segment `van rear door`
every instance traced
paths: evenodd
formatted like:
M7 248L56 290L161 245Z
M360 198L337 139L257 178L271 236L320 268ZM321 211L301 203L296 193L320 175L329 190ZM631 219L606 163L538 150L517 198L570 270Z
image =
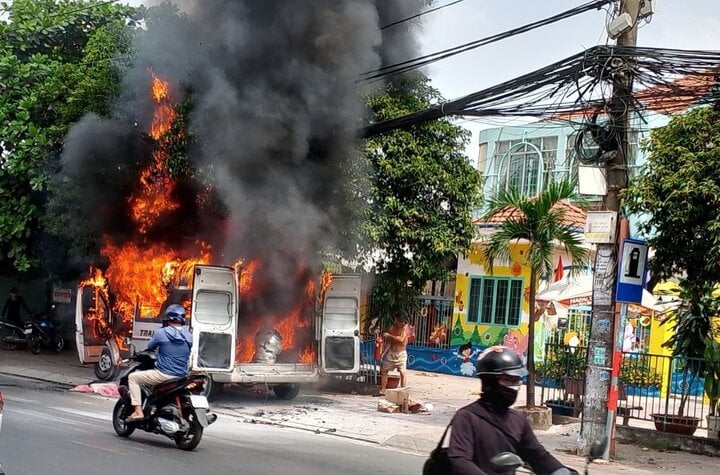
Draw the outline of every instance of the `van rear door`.
M325 373L334 374L349 374L359 372L360 364L360 340L359 336L361 285L361 276L353 274L335 274L327 289L324 298L320 337L320 366Z
M233 371L235 364L235 354L237 323L238 298L236 274L232 268L219 266L197 265L194 270L191 312L191 330L193 334L193 346L191 352L191 369L195 371L216 371L220 372Z

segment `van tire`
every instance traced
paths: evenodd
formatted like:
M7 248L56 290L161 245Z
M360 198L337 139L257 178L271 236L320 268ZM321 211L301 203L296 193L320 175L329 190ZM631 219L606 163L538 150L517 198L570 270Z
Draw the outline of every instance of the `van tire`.
M275 394L279 399L286 400L291 400L295 398L299 394L300 390L300 384L281 384L273 386L273 390Z

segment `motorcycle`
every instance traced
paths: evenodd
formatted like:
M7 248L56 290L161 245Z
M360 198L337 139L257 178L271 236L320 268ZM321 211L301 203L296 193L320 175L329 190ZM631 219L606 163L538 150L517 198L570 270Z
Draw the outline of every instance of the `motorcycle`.
M132 355L122 362L127 365L121 373L119 389L120 396L113 410L112 422L115 432L122 437L128 437L137 429L166 436L175 441L178 448L189 451L195 449L201 440L204 429L217 420L217 414L211 413L206 397L201 394L204 386L207 382L204 376L196 375L176 379L151 387L141 385L142 407L146 419L135 421L125 420L133 413L128 386L128 376L135 371L147 370L155 368L156 354L146 351L136 353L132 347Z
M28 345L29 347L28 335L32 333L31 329L24 328L5 321L0 321L0 343L4 350L15 350L18 346Z
M39 354L43 347L49 348L59 353L64 349L65 343L64 339L59 332L61 326L55 322L55 306L53 305L50 312L24 324L24 332L26 336L28 346L33 354Z
M534 473L525 464L519 456L511 452L503 452L492 458L491 461L497 469L503 473L516 473L518 469L522 468L524 473ZM586 457L586 461L584 471L585 475L589 474L588 468L591 463L604 455L607 449L609 441L606 435L602 439L592 442L589 452ZM555 471L551 475L579 475L578 471L564 467Z

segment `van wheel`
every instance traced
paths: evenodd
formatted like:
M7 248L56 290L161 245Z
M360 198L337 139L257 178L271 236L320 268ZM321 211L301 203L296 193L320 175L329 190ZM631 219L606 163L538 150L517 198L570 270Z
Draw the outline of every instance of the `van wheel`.
M109 348L103 347L99 360L95 364L93 369L96 376L103 381L110 381L114 379L117 369L115 362L113 361L112 354Z
M207 375L205 385L204 383L202 394L210 401L214 400L222 391L224 386L223 383L221 383L214 381L211 375Z
M296 384L281 384L273 387L273 391L279 399L287 400L291 400L295 398L299 394L300 390L300 385Z

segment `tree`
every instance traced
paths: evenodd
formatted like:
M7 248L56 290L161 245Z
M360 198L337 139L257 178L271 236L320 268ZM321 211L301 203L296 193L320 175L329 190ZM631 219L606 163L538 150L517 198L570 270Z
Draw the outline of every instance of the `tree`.
M624 205L628 214L636 213L649 218L639 221L639 229L655 252L649 266L654 278L666 278L671 276L685 274L694 303L703 297L705 284L720 282L720 202L720 104L713 107L702 107L673 118L666 127L654 129L644 147L648 154L646 163L623 194Z
M582 247L582 232L570 225L565 218L565 208L557 205L563 201L571 200L577 204L584 206L583 200L575 193L575 184L570 181L551 182L537 197L524 197L517 189L503 190L490 200L483 218L486 222L502 211L510 211L510 216L498 225L486 243L484 251L491 274L493 270L493 263L496 258L510 258L510 245L522 240L530 244L527 256L530 269L529 298L528 348L527 367L529 374L527 380L527 406L532 407L535 403L534 380L534 320L535 299L538 277L551 275L553 267L553 255L556 245L562 246L570 254L573 263L584 262L588 251ZM572 266L569 274L578 273L578 266Z
M481 179L479 173L470 164L463 152L468 139L468 132L446 120L437 120L405 130L395 130L385 134L369 138L364 145L370 164L369 190L364 195L369 206L365 222L368 239L364 249L367 255L373 254L379 279L374 287L373 304L386 317L393 312L406 310L412 307L426 281L444 279L455 264L457 254L467 251L473 236L471 221L472 213L479 203ZM429 86L427 78L417 76L399 80L368 100L375 122L405 115L413 111L425 109L441 98L438 92Z
M8 273L29 271L40 263L46 236L41 225L47 193L49 175L57 164L65 135L70 125L86 112L107 113L108 102L118 90L119 72L115 60L116 54L128 53L130 47L128 22L137 10L133 8L99 1L15 0L11 3L0 3L0 11L7 15L0 23L0 272Z
M714 285L720 281L720 165L720 103L710 107L702 107L672 118L667 126L652 130L649 140L644 146L647 153L647 162L625 191L623 197L627 213L637 213L647 218L639 221L639 229L655 252L650 264L650 271L657 280L677 275L685 275L680 284L680 305L670 320L674 326L673 334L665 344L677 356L689 358L684 374L695 376L703 371L702 360L706 346L706 338L713 332L712 320L720 310L720 301L712 296ZM687 395L683 393L678 415L682 415Z

